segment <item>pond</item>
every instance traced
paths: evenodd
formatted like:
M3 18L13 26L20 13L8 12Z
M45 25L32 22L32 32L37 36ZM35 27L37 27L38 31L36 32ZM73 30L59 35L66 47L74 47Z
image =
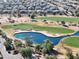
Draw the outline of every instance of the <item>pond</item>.
M53 42L54 45L57 45L63 38L68 37L69 37L70 36L65 36L55 37L50 37L38 32L22 32L14 34L15 37L19 39L23 39L22 40L26 38L30 39L34 44L40 44L44 43L46 39L48 39L52 42ZM79 36L79 31L77 32L72 35L69 35L72 36Z

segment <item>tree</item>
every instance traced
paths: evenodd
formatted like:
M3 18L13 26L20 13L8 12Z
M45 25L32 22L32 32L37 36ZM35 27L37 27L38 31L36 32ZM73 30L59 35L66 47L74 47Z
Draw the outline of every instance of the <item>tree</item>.
M33 19L36 17L36 12L34 12L29 16Z
M30 37L26 37L25 39L24 37L25 43L25 45L28 46L32 46L32 42Z
M65 25L65 21L61 21L61 24Z
M46 53L47 55L47 49L45 48L42 49L43 56L45 56Z
M22 47L23 43L22 45L22 42L17 40L18 41L15 41L16 48L17 47Z
M34 19L35 17L34 13L33 15L32 13L31 18Z
M51 53L54 47L54 45L51 41L47 40L46 40L42 47L45 49L46 49L46 53Z
M12 39L11 39L7 37L5 42L4 43L4 44L6 48L6 50L13 50L14 48L13 44L12 43Z
M11 44L12 43L12 39L7 37L6 43L7 42Z
M7 39L7 35L3 32L1 34L3 38Z
M74 59L74 57L72 53L72 51L67 51L67 54L66 54L68 58L69 59Z
M29 58L27 59L32 59L32 49L29 47L25 48L22 48L20 52L24 59Z
M0 18L2 18L4 8L5 4L4 3L3 7L0 12L1 16L0 14L1 17Z
M6 38L7 37L5 33L0 29L0 35L4 38Z
M74 59L79 59L79 51L76 55L76 58Z
M17 13L17 17L21 17L21 14L19 9L19 5L18 4Z
M79 12L78 13L77 11L76 16L79 17Z
M10 40L6 40L8 41L4 42L4 44L6 48L6 50L11 50L15 47L12 46L12 41Z
M42 13L44 14L44 16L48 15L45 13L47 12Z
M1 31L3 30L0 30L0 34L1 36L3 32Z
M40 51L41 49L41 45L39 44L38 43L35 47L35 51L41 52Z

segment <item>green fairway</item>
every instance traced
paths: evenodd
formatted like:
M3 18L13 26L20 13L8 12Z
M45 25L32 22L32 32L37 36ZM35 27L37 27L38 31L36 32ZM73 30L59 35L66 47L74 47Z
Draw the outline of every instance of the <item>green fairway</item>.
M79 37L71 37L64 39L64 43L70 46L74 47L78 47L79 49Z
M13 25L6 25L1 28L6 29L15 29L28 30L30 29L42 31L46 31L50 33L57 33L62 34L73 33L75 31L73 30L67 29L60 27L51 27L39 26L31 24L17 24Z
M79 22L79 18L75 18L67 17L50 17L44 16L46 17L38 17L35 19L40 20L46 20L55 21L59 21L72 22Z

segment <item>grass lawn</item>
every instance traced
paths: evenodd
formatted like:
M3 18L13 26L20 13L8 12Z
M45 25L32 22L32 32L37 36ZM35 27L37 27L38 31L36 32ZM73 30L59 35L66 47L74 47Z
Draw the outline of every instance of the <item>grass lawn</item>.
M70 46L79 48L79 37L71 37L64 39L64 43Z
M42 31L46 31L50 33L57 33L64 34L73 33L75 31L73 30L67 29L60 27L51 27L39 26L31 24L16 24L12 25L5 25L1 28L6 29L15 29L28 30L30 29Z
M55 21L59 21L72 22L79 22L79 18L66 17L49 17L46 16L42 17L38 17L35 19L40 20L46 20Z

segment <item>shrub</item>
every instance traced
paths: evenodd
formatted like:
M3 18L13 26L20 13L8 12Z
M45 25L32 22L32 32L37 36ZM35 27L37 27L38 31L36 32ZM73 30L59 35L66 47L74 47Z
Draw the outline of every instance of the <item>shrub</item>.
M22 42L18 41L15 41L16 48L17 47L21 47L23 45Z
M6 50L11 50L12 49L11 45L13 44L10 44L10 43L6 41L5 43L4 41L4 44L6 48Z
M13 44L12 46L12 41L10 40L6 40L8 41L4 42L4 44L6 48L6 50L10 50L14 49Z
M42 47L47 51L44 51L48 53L47 54L51 53L53 49L54 45L51 41L47 40L46 39L45 43L43 43Z
M25 48L22 48L20 51L20 52L24 59L27 58L31 59L32 57L32 49L29 47Z

